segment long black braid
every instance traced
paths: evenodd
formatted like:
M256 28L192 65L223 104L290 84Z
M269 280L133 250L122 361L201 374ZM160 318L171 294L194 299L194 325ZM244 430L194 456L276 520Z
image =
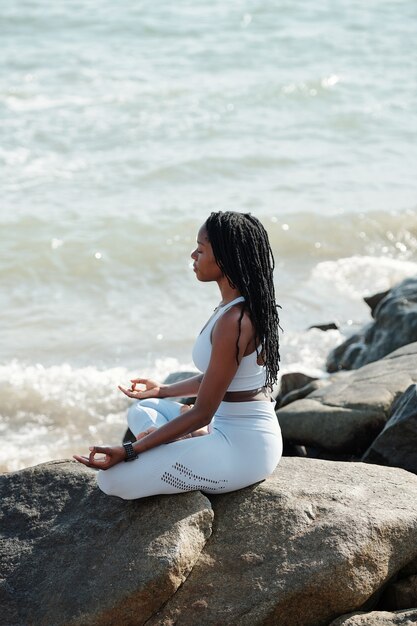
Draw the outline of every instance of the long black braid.
M270 387L276 382L279 368L279 320L273 280L273 272L275 264L267 233L260 221L249 213L227 212L212 212L205 224L209 240L217 263L232 287L237 288L245 299L239 322L239 333L236 345L238 358L239 350L238 344L241 330L241 322L245 308L247 309L255 330L257 342L266 367L266 385Z

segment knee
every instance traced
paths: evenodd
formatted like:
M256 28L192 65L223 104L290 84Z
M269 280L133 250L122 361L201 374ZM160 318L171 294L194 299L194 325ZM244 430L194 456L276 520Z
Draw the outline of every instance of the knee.
M138 411L140 411L141 405L141 401L139 400L135 402L129 407L129 408L127 412L127 418L129 421L129 418L137 414Z
M123 493L122 489L118 488L118 482L112 474L111 470L99 470L97 474L97 482L98 486L103 493L109 496L114 496L119 497L123 499L127 499Z
M147 398L145 399L136 401L138 402L135 404L139 407L152 408L157 409L159 405L164 401L159 398Z
M156 410L158 406L159 399L153 398L148 399L140 400L133 403L129 408L127 414L127 419L131 418L144 413L148 416L148 412L143 410L151 408Z
M99 470L97 474L97 484L101 491L107 495L113 495L111 492L110 481L106 478L107 472L102 470Z

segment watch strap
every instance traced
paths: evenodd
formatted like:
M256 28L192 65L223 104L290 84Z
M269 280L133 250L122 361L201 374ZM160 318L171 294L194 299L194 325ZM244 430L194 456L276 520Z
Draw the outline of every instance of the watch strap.
M135 451L133 447L132 442L124 442L123 445L125 452L126 455L125 462L128 462L133 460L137 458L138 454Z

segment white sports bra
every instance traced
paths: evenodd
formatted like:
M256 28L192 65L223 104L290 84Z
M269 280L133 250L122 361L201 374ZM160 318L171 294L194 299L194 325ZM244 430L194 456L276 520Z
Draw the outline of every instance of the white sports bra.
M258 354L256 350L247 356L243 356L240 363L235 376L228 387L227 391L246 391L263 388L266 381L266 366L257 364ZM227 304L217 309L214 314L209 320L197 338L193 348L192 355L193 361L198 370L204 373L208 367L212 351L211 336L212 330L218 319L236 303L244 301L244 297L240 296Z

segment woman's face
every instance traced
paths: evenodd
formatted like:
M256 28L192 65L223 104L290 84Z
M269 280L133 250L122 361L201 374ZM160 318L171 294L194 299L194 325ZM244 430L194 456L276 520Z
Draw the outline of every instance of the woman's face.
M212 247L208 239L207 231L204 224L200 229L197 236L197 248L191 253L191 257L194 261L193 265L193 269L196 274L197 279L203 282L219 281L223 277L223 273L217 263L213 253Z

